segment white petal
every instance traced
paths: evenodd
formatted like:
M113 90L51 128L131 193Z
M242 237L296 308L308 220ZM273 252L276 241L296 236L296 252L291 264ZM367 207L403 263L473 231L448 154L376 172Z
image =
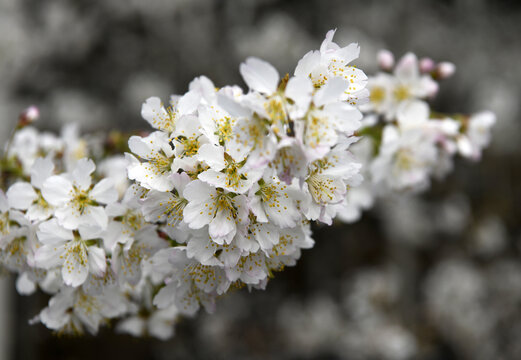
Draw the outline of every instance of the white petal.
M407 82L411 82L415 80L419 77L418 61L416 56L412 53L407 53L401 58L396 67L394 72L396 76L401 80Z
M75 238L71 230L68 230L59 225L56 219L51 219L51 220L44 222L39 225L39 230L37 234L39 241L45 244L53 244L67 240L71 240Z
M185 188L182 196L190 202L197 202L199 203L207 201L210 199L210 195L215 193L215 189L212 187L199 180L195 180L188 184Z
M338 100L340 97L349 86L348 81L340 77L333 77L323 86L317 91L314 97L314 102L317 106L321 106Z
M149 97L142 105L141 112L141 116L153 127L157 129L162 129L167 125L164 120L168 118L168 114L163 105L161 100L157 97Z
M218 171L222 170L225 166L224 153L224 148L220 146L216 146L211 144L205 144L199 149L198 156L199 161L205 162L207 164L214 170Z
M184 221L188 224L191 229L199 229L206 225L210 223L213 218L213 214L215 210L209 211L207 206L206 208L203 203L199 203L189 202L185 207L183 211ZM214 206L214 204L210 202L209 206Z
M118 193L115 189L112 180L108 179L104 179L95 185L90 194L92 199L100 203L107 204L113 203L113 202L117 201L118 197Z
M215 217L209 225L209 234L212 239L216 242L222 244L223 241L228 242L235 236L236 230L236 224L228 209L223 211L218 211Z
M53 214L54 210L53 208L49 206L43 207L37 204L32 204L27 211L26 215L27 217L31 222L36 221L42 221L47 219Z
M311 51L306 54L298 62L297 66L295 70L294 75L298 77L308 77L313 71L320 63L321 55L319 51Z
M38 267L45 269L51 269L60 265L63 264L64 259L66 252L66 248L65 243L62 242L61 244L55 244L45 245L41 247L36 251L35 256L35 262Z
M356 43L352 43L347 46L341 49L336 52L336 55L341 57L345 62L346 64L358 58L360 53L360 46Z
M40 158L36 159L31 169L31 182L34 187L41 189L45 180L53 175L54 169L54 165L51 159L47 157L48 158Z
M4 213L8 211L9 209L9 204L6 196L2 189L0 189L0 213Z
M103 207L97 206L89 206L86 210L85 209L86 213L84 216L84 220L86 220L87 224L91 224L91 220L92 221L92 225L96 225L100 227L102 229L106 229L108 225L108 217Z
M88 260L86 250L83 252L69 251L62 268L62 277L66 285L74 287L77 287L83 284L87 278L89 272L88 265Z
M52 176L44 182L42 189L42 194L46 201L50 204L54 206L58 206L62 205L66 203L70 200L73 189L73 185L69 180L62 176Z
M31 184L24 182L19 182L12 185L8 190L6 195L7 195L9 206L14 209L27 210L30 206L38 197Z
M75 184L78 188L82 190L86 190L90 187L91 183L91 175L95 170L96 167L94 163L91 159L83 158L77 162L75 167L72 173L72 178Z
M103 276L106 270L106 259L104 250L100 248L95 246L88 247L88 261L90 272L98 277Z
M397 111L397 116L399 125L402 130L416 126L419 126L427 121L429 116L429 106L425 102L417 100L419 101L406 102L402 102Z
M277 88L279 80L279 76L277 70L272 65L265 61L251 57L246 60L246 62L240 65L240 72L244 80L250 89L267 94L271 94L275 92Z
M176 298L177 287L175 282L172 282L164 287L160 289L160 290L154 298L152 303L160 309L163 309L173 304Z
M18 277L16 281L16 288L19 294L24 295L29 295L33 294L36 290L36 285L29 277L26 271L19 276Z
M179 99L179 101L177 105L177 109L181 115L194 113L200 103L201 97L196 91L189 91Z
M139 136L132 136L129 140L128 144L131 151L142 158L146 159L150 157L154 150L154 146L148 142L143 138Z
M311 81L308 77L292 77L288 82L286 87L285 94L290 99L294 100L298 107L302 109L307 109L309 105L313 91L313 85Z

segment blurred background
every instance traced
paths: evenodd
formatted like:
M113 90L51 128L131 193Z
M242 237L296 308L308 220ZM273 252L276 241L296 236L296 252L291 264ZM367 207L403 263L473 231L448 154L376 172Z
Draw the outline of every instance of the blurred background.
M59 338L40 325L26 324L49 300L43 295L24 298L16 294L13 278L3 278L0 284L0 359L88 359L97 358L154 359L473 359L521 359L521 340L521 127L520 110L521 86L521 3L514 0L430 0L426 1L326 0L103 0L0 0L0 143L4 142L20 111L33 103L42 110L38 128L58 131L63 124L77 121L85 132L106 129L147 129L147 125L140 117L140 105L149 95L168 99L169 94L185 92L192 77L205 74L219 86L236 83L242 85L237 66L250 54L271 61L281 73L290 72L305 52L318 48L328 28L338 28L335 40L340 44L359 42L362 54L357 63L370 75L376 72L376 51L385 47L399 56L408 51L457 64L457 75L443 83L434 107L441 112L473 112L490 109L498 115L492 143L480 163L457 162L454 172L420 197L385 199L356 224L314 228L316 247L304 253L297 267L279 273L264 292L237 291L220 300L216 314L181 320L173 340L166 342L118 335L106 327L97 337Z

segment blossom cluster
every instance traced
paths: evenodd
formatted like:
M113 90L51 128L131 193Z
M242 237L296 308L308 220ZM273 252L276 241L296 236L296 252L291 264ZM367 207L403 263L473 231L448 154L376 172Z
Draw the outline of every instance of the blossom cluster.
M350 222L358 217L361 209L370 207L374 195L427 188L430 177L448 172L454 153L477 159L487 142L494 115L485 112L471 117L434 117L425 100L437 91L436 74L448 66L434 65L428 72L411 53L400 60L393 73L383 73L371 78L351 63L360 55L357 43L342 47L333 42L334 31L329 31L319 50L308 52L298 63L292 76L281 76L271 64L256 58L248 58L239 68L248 89L247 93L237 86L217 87L205 76L192 80L187 93L170 97L168 104L153 96L142 104L141 115L154 130L128 138L128 149L112 152L100 138L81 138L74 126L65 128L61 137L39 132L29 125L38 116L34 109L23 114L2 160L2 185L7 191L0 190L0 253L3 267L18 274L17 289L21 294L31 294L38 288L52 295L48 305L33 320L61 333L96 333L101 324L119 318L116 329L138 336L149 335L164 339L173 335L173 325L179 316L193 316L201 306L212 313L217 298L234 288L264 289L274 273L295 264L304 249L312 248L311 222L331 224L336 217Z
M403 193L416 193L426 190L430 185L432 178L442 179L453 167L453 160L455 155L475 161L480 159L483 148L489 144L491 137L491 129L497 119L491 111L483 111L469 116L461 114L444 114L432 110L430 104L439 92L439 81L454 75L455 67L452 63L442 62L437 64L430 58L419 59L412 53L407 53L395 64L394 55L388 51L384 50L377 54L381 71L368 79L367 88L370 92L370 101L360 107L364 115L362 125L356 134L362 139L352 146L351 150L363 165L362 171L365 181L361 186L352 189L347 195L343 210L338 211L338 217L345 222L353 222L359 219L363 210L371 208L376 199Z

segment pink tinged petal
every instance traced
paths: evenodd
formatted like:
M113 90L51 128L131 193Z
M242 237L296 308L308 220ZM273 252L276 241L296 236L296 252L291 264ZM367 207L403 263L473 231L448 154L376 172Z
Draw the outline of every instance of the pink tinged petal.
M27 210L30 206L38 197L32 186L28 183L24 182L19 182L12 185L8 190L6 195L7 195L9 206L14 209Z
M113 203L118 200L118 193L115 188L112 180L108 179L104 179L97 183L94 187L90 193L91 198L96 201L100 203L107 204Z
M75 251L69 251L65 258L65 262L63 264L61 273L64 283L68 286L77 287L83 284L86 280L89 272L88 263L88 256L85 248Z
M62 176L52 176L44 182L42 189L42 194L45 200L50 204L54 206L60 206L65 204L71 199L73 191L73 185L69 180Z
M224 153L224 148L220 146L216 146L211 144L205 144L199 149L198 156L198 160L204 162L210 166L214 170L218 171L222 170L225 166Z
M36 188L41 189L45 180L53 175L54 169L54 164L50 158L39 158L35 160L35 161L31 169L31 184Z
M279 80L279 75L276 69L272 65L265 61L251 57L246 60L246 62L240 65L240 72L244 80L250 89L267 94L271 94L275 92L277 88Z
M223 211L218 211L214 219L210 222L209 227L209 234L213 241L219 244L230 243L235 235L236 231L236 225L235 221L232 216L230 210L221 210Z
M415 80L419 77L419 69L417 57L412 53L407 53L401 58L396 67L394 72L397 78L403 81L407 82L411 82Z
M90 187L92 179L91 180L91 175L95 170L96 167L94 163L91 159L83 158L77 162L75 167L72 173L72 178L74 183L78 188L82 190L86 190Z
M94 275L99 277L103 276L106 270L106 259L104 250L100 248L95 246L88 247L88 261L90 273L94 274Z
M62 242L58 244L51 244L45 245L41 247L36 251L35 256L35 263L37 267L45 269L51 269L60 265L63 264L67 249L65 244L66 243Z
M323 86L315 93L314 97L314 101L315 105L320 106L337 101L338 101L340 97L349 86L348 81L340 77L333 77Z
M379 65L383 70L390 71L394 65L395 61L395 59L393 53L388 50L383 49L385 50L380 50L377 55L378 63Z

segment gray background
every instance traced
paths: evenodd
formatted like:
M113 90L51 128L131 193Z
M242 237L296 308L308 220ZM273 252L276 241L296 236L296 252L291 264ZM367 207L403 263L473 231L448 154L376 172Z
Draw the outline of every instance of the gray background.
M419 199L387 200L354 225L315 229L316 249L305 252L299 265L274 278L266 292L237 292L226 296L219 304L217 314L180 322L173 341L138 340L104 331L97 337L78 339L55 338L41 326L30 327L26 323L48 301L44 295L22 298L14 293L12 279L3 279L0 301L0 359L87 359L97 357L164 359L176 358L255 359L521 359L521 270L519 254L520 225L520 153L521 7L518 1L454 0L409 1L229 0L134 0L76 1L54 0L0 0L0 141L4 142L20 111L31 103L40 107L42 115L37 127L57 131L65 123L78 121L86 132L108 129L147 129L139 114L142 101L153 94L167 100L170 93L183 93L192 77L205 74L219 86L236 83L243 85L237 67L247 56L256 55L273 63L281 73L292 72L299 58L309 50L318 48L328 28L338 28L335 40L342 45L356 40L362 49L359 65L368 73L376 72L375 51L385 47L399 56L408 51L457 64L457 75L441 84L441 93L434 105L438 111L467 113L488 109L498 114L493 143L480 164L458 161L456 171Z

